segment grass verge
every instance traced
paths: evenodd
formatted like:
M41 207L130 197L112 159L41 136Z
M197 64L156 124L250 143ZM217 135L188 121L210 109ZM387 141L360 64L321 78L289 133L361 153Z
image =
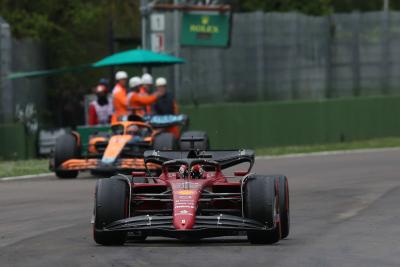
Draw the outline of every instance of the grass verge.
M269 156L291 154L309 153L316 152L336 151L349 150L364 149L385 148L400 147L400 137L392 137L388 138L373 139L360 141L337 143L318 145L296 146L277 147L269 148L264 148L256 149L256 155L262 155Z
M0 177L9 177L14 176L31 175L36 174L45 173L49 172L49 163L48 159L34 159L30 160L7 161L0 161Z

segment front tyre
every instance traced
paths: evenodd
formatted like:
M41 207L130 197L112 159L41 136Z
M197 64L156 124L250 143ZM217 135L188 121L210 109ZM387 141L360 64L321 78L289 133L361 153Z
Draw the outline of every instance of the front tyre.
M109 223L129 217L129 186L126 181L122 180L119 176L113 176L112 178L100 179L97 181L95 193L95 200L94 215L95 219L93 233L95 242L102 245L121 245L125 243L126 239L126 232L117 232L105 231L103 230Z
M78 175L78 171L74 170L59 170L59 169L65 161L79 157L79 148L77 144L76 138L71 134L64 134L57 138L55 146L54 155L55 174L58 178L65 179L76 178Z
M279 222L277 220L279 212L279 193L275 177L271 176L251 175L247 179L244 188L244 211L246 217L257 221L266 225L269 230L252 230L247 232L248 240L254 244L272 244L278 242L281 237L281 231Z

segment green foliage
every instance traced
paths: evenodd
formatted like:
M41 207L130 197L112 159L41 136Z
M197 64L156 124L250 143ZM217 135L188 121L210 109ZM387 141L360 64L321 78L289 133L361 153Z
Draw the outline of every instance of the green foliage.
M14 38L29 38L42 42L46 47L46 55L48 68L61 68L90 63L100 59L109 54L109 35L111 25L115 37L140 38L140 26L139 1L133 0L24 0L0 0L0 15L10 24L12 32ZM49 88L47 94L49 98L50 110L59 111L52 115L61 117L66 112L59 108L69 101L75 102L73 107L67 107L71 110L81 109L81 103L82 95L90 92L92 88L100 77L108 77L110 73L107 69L87 72L67 74L48 78ZM75 116L82 118L84 114L81 110ZM138 44L131 44L130 48L134 48ZM81 120L71 124L82 124ZM58 119L58 123L65 124L66 123ZM114 43L117 51L118 46Z
M280 12L297 11L313 15L320 15L328 13L331 11L331 0L277 0L246 0L242 1L239 1L240 9L244 11L262 10L266 12L270 12L275 11Z
M64 67L91 62L96 60L107 54L109 44L108 37L109 27L110 23L114 24L114 31L116 36L131 37L139 37L139 14L138 1L116 0L32 0L0 0L0 15L11 25L13 36L17 38L30 38L44 42L48 48L48 59L50 67Z
M31 14L24 10L18 10L15 12L8 13L3 15L7 21L17 21L19 22L13 25L13 33L16 38L27 37L37 40L39 40L48 32L50 32L57 28L55 24L49 21L46 15L39 14L35 13Z
M364 11L371 11L382 10L383 6L383 0L370 0L366 1L354 0L334 0L334 11L337 12L350 12L355 10ZM390 0L390 2L391 8L395 9L399 9L400 7L400 1L392 0Z
M240 0L238 1L239 10L244 11L262 10L267 12L276 11L280 12L295 11L313 15L322 15L333 12L351 12L355 10L362 11L371 11L382 10L383 6L383 0L307 0ZM390 0L390 9L400 9L400 1Z

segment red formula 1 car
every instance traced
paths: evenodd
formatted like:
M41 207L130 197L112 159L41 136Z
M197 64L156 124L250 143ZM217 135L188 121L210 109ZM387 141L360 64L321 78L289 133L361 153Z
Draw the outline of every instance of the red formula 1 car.
M95 192L95 201L93 221L94 229L94 239L98 244L107 245L119 245L130 239L143 242L148 236L160 236L177 238L183 240L197 240L201 238L234 235L246 235L251 243L268 244L274 243L289 235L289 193L287 177L279 175L257 175L250 172L254 162L254 152L250 150L208 151L145 151L145 164L157 164L161 166L159 176L153 177L145 176L145 173L134 173L130 176L117 175L111 178L98 180ZM248 162L249 168L245 171L236 171L233 176L228 176L223 173L225 169ZM143 183L143 179L147 179L148 183Z

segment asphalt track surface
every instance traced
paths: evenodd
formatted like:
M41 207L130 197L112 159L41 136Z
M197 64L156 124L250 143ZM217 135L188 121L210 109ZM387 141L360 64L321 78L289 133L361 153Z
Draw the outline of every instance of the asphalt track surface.
M291 195L291 212L292 226L289 238L277 244L268 246L250 245L244 238L236 237L207 239L195 244L182 243L173 239L159 238L152 238L144 243L131 243L121 247L104 247L96 245L92 239L90 222L95 178L81 177L76 180L58 180L52 176L38 179L0 182L0 267L25 266L132 266L136 267L145 266L220 266L396 266L400 266L400 150L378 152L257 160L255 170L259 173L273 174L282 173L289 176Z

